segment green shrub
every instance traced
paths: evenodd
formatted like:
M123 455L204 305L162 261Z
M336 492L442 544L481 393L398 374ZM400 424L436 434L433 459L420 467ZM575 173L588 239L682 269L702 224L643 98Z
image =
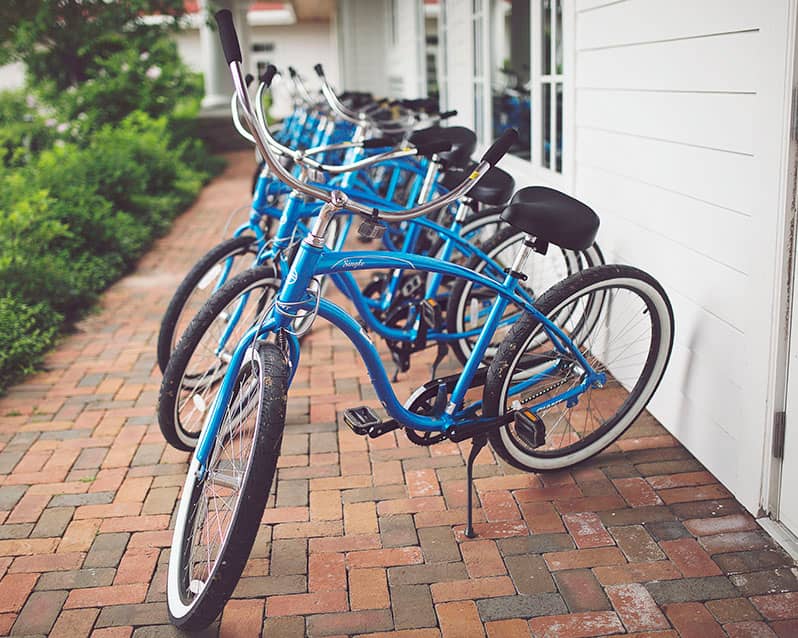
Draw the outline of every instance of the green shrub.
M3 388L23 375L32 372L40 360L42 355L52 344L60 326L61 318L43 303L30 306L11 296L2 296L0 300L0 388Z

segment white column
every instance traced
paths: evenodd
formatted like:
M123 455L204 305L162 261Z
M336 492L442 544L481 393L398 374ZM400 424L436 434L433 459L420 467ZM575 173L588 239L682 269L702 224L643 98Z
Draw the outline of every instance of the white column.
M244 69L248 69L247 62L249 51L249 27L246 20L246 15L250 0L200 0L200 42L202 54L202 69L204 74L205 90L205 95L202 101L203 109L213 109L228 106L233 89L229 68L225 59L219 38L218 31L210 28L207 21L213 19L212 11L226 8L232 11L235 25L238 33L244 60Z

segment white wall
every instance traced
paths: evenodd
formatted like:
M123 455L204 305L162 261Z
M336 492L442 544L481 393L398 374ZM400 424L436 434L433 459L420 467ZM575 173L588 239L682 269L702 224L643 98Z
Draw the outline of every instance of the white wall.
M575 194L598 210L602 220L599 241L609 260L635 264L650 272L664 284L673 303L676 320L676 341L669 371L651 406L653 413L752 511L759 509L765 434L772 416L770 379L776 285L780 275L781 233L785 212L779 201L780 132L784 124L787 0L760 2L753 0L628 0L621 2L582 0L576 4L575 115Z
M390 34L388 21L390 5L388 0L340 0L337 5L338 47L338 56L341 66L341 89L371 92L378 96L388 95L387 67L386 63Z

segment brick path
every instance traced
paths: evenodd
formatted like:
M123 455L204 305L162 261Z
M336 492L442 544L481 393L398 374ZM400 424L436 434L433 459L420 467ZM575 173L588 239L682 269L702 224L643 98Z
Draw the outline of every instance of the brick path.
M368 441L336 426L336 410L374 400L373 393L350 346L320 322L308 340L300 376L292 391L275 507L268 510L255 549L234 597L208 635L291 637L395 633L406 638L593 636L628 632L638 636L798 637L798 584L794 564L695 459L650 418L641 420L617 445L587 464L567 472L538 476L518 473L498 463L487 449L478 460L478 540L464 540L464 447L450 442L427 448L412 446L402 433ZM246 201L252 155L240 153L222 178L213 183L131 275L105 293L100 307L46 359L47 371L12 389L0 402L0 635L145 637L177 635L167 622L164 593L170 522L188 457L165 446L153 416L160 376L153 359L160 316L176 284L200 253L219 239L229 210ZM404 391L424 379L425 366L418 362L398 386Z

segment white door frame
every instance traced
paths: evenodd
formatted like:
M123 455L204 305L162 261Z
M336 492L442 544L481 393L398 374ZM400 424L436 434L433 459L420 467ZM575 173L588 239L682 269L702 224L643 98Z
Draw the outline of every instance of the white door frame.
M798 227L798 202L796 198L798 182L798 131L795 125L798 120L798 105L795 98L798 93L798 0L788 0L788 29L786 45L787 52L784 99L783 110L785 114L779 150L781 170L778 199L784 211L783 224L778 229L780 253L775 257L781 261L781 268L776 268L775 297L770 327L772 336L770 352L771 372L768 387L768 405L772 406L773 418L766 423L760 514L770 517L764 525L775 535L779 536L778 516L781 487L782 459L775 459L773 452L776 414L785 411L787 402L789 352L792 338L793 347L798 347L798 335L790 335L793 308L793 288L798 284L796 255ZM798 427L798 414L788 415L792 427Z

